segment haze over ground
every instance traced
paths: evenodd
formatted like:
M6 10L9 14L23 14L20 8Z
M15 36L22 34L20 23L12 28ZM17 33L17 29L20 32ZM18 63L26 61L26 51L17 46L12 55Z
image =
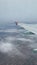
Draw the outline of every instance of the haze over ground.
M26 21L33 22L31 21L35 22L36 21L37 23L37 0L0 0L0 21L6 21L11 20L16 21L14 20L22 21Z

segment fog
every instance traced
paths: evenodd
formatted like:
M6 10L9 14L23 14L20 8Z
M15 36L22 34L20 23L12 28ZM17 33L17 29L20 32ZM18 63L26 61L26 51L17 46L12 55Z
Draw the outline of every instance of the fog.
M3 21L6 20L4 21L12 20L16 21L14 20L23 21L31 21L29 22L33 21L37 21L37 0L0 0L0 21L3 20Z

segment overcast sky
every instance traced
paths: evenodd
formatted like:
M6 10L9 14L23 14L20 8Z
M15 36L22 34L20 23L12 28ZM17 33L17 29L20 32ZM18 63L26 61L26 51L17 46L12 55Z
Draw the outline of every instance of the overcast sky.
M9 20L13 20L26 21L37 21L37 0L0 0L0 20L4 20L2 19Z

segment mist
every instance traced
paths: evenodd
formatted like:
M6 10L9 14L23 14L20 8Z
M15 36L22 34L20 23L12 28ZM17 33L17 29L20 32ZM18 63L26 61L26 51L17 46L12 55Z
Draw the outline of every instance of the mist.
M32 21L36 22L35 21L37 22L37 0L0 0L0 22L2 20L3 21L7 21L11 20L16 21L14 20L23 21L27 21L32 22L30 21L34 22Z

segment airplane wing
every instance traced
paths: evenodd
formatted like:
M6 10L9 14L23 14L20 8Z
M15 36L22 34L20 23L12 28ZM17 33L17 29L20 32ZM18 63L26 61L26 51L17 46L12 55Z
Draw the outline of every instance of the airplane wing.
M18 23L18 25L24 28L29 31L34 33L37 34L37 24L32 24L28 25L30 24Z

